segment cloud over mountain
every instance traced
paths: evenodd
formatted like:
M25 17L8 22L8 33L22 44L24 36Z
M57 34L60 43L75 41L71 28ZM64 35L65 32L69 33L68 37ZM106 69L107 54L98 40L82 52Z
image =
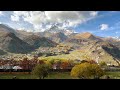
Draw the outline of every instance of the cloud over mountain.
M59 26L63 28L67 28L74 27L87 21L95 17L96 15L97 17L98 12L94 11L14 11L12 15L11 16L11 20L14 21L19 21L19 19L24 20L22 21L27 22L33 25L33 28L38 31L43 31L54 24L59 24Z

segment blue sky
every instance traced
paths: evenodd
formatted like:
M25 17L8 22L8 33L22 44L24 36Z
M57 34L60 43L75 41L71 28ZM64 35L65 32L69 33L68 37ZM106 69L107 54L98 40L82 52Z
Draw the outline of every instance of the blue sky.
M115 37L116 36L120 36L120 12L101 12L103 11L99 12L99 13L98 17L94 18L95 19L90 20L87 22L82 24L77 27L76 28L77 33L78 32L82 32L87 31L99 36L111 36ZM100 25L104 24L108 25L108 28L107 28L103 30L102 31Z
M15 29L30 31L37 31L35 32L45 31L45 30L50 28L53 24L59 24L58 27L62 29L70 30L74 30L76 32L90 32L98 36L106 37L109 36L116 37L120 36L120 12L118 11L47 11L43 12L39 11L0 11L0 23L9 25L11 27Z

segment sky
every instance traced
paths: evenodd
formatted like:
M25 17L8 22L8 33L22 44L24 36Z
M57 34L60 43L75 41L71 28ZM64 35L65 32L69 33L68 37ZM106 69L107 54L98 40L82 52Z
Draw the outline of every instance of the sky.
M40 32L44 31L48 29L53 25L57 25L59 28L67 30L72 30L75 32L81 33L82 32L89 32L98 36L105 37L116 37L116 38L120 36L120 11L0 11L0 23L2 24L6 24L15 29L20 30L24 30L33 32Z

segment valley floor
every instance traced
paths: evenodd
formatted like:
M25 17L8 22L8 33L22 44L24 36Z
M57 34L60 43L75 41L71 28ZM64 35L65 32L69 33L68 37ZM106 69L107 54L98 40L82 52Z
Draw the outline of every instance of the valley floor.
M35 77L30 74L0 74L0 79L12 79L15 75L17 78L18 79L37 79L37 77ZM50 75L46 78L44 79L77 79L79 78L75 78L70 76L70 72L62 72L64 73L58 72L52 72L54 73L50 73ZM120 79L120 72L106 72L106 75L110 76L110 79ZM105 78L103 77L105 76L101 77L101 79Z

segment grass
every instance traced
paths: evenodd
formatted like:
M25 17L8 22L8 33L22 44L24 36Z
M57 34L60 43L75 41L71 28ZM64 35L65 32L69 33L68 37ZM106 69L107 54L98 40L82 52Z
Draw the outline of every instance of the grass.
M50 73L48 77L44 78L47 79L77 79L79 78L72 77L70 76L70 72L62 72L64 73L60 72L53 72L51 73ZM33 76L30 74L0 74L0 79L12 79L15 75L17 78L18 79L37 79L37 77ZM106 74L102 77L103 79L105 75L109 75L111 79L120 79L120 72L106 72Z
M120 79L120 72L106 72L106 75L109 75L111 79Z
M70 76L70 72L64 72L62 73L56 72L52 73L45 79L78 79L73 77Z
M15 75L17 78L18 79L36 79L38 78L30 74L1 74L0 77L0 79L12 79ZM49 74L48 77L44 78L47 79L76 79L78 78L74 78L70 76L70 72L62 72L64 73L57 72L53 72Z
M44 61L44 59L48 60L55 59L59 59L63 58L61 59L71 60L80 59L84 59L82 58L84 54L79 52L79 50L75 50L73 51L69 54L64 54L53 56L43 57L39 57L39 59L43 59Z
M18 75L14 74L1 74L0 77L0 79L12 79L15 75L17 78L18 79L32 79L32 76L29 74L16 74Z

